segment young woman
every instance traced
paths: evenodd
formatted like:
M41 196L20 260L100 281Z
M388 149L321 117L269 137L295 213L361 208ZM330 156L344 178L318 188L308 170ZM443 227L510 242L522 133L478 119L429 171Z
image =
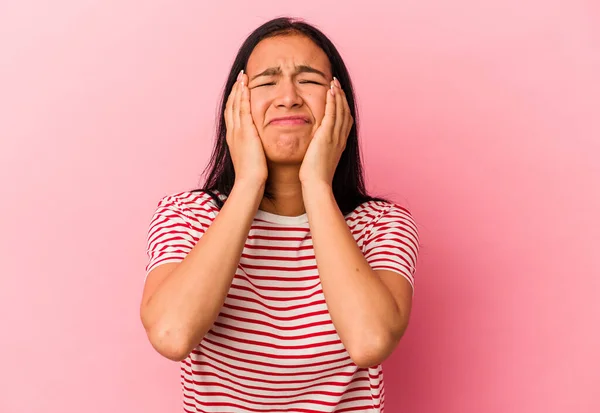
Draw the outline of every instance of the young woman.
M381 363L393 352L409 322L418 249L418 230L409 212L399 205L367 195L363 183L354 98L349 74L337 50L322 32L303 22L280 17L256 29L240 48L226 83L214 149L204 189L167 196L160 202L149 228L147 276L141 306L141 318L153 348L169 359L181 361L184 410L190 412L382 412L385 403Z

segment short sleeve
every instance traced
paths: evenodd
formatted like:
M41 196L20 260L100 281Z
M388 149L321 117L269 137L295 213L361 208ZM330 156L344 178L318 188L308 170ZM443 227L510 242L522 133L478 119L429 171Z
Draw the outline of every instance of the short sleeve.
M386 270L395 272L405 277L410 283L414 290L414 278L419 248L419 239L417 227L409 211L397 205L393 204L378 217L373 224L365 244L365 258L373 270Z
M211 208L208 201L199 203L192 199L181 199L176 196L167 196L160 201L152 218L149 226L147 240L147 251L148 261L146 267L146 276L155 268L161 264L181 262L193 248L209 226L214 218L214 208Z

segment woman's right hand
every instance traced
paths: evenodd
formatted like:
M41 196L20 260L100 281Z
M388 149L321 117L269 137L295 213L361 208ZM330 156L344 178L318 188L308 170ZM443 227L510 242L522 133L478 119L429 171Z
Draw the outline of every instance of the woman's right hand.
M262 185L266 182L268 174L266 159L262 143L252 118L250 107L250 100L247 75L241 71L236 82L233 87L226 104L225 117L227 133L226 138L234 168L237 182L248 182Z

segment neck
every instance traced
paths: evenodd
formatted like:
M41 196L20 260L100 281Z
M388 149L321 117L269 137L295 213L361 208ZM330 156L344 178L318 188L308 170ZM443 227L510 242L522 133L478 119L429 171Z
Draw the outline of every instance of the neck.
M305 213L301 184L299 178L299 171L300 165L279 165L269 167L269 176L266 187L272 196L272 199L263 198L260 205L259 209L267 212L285 216L297 216Z

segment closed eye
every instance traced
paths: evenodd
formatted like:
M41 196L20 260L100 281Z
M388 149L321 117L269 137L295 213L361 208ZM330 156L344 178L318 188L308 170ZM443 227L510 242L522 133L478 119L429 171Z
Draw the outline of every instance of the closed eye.
M304 80L299 81L300 84L310 84L323 85L322 83L314 81ZM273 86L277 83L273 82L268 82L270 83L261 84L254 87L270 86Z

